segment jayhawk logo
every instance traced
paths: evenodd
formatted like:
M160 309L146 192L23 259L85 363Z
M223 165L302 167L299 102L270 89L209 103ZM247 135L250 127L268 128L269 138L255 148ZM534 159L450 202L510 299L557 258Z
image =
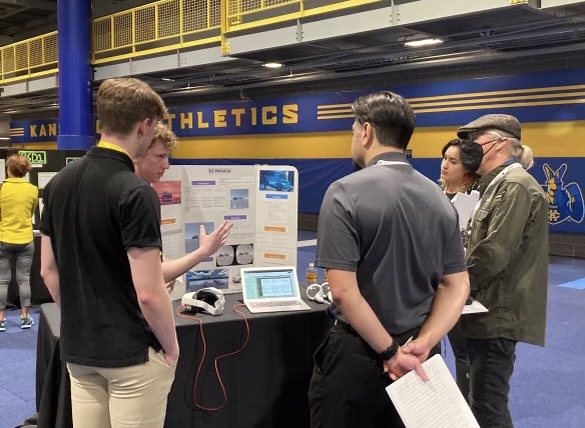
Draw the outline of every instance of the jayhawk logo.
M563 178L567 170L567 164L562 164L555 172L548 164L544 164L543 169L546 176L546 185L544 185L548 197L549 205L549 224L559 224L569 219L575 222L579 223L584 219L585 213L585 208L583 194L579 186L575 181L564 185Z

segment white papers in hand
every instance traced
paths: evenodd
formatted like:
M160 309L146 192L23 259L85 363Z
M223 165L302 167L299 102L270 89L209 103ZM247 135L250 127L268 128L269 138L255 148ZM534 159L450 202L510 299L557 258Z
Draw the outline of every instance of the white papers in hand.
M470 299L472 303L468 305L466 304L463 309L462 314L464 314L481 313L488 312L488 309L478 301L470 297Z
M454 379L440 355L435 355L423 363L423 368L431 380L425 383L413 370L387 387L386 390L407 428L480 428Z

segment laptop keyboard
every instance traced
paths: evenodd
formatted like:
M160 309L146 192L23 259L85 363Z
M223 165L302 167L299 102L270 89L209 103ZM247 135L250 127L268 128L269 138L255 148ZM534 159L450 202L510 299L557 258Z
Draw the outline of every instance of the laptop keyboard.
M266 301L264 302L248 302L249 305L254 308L270 307L291 306L298 306L300 305L298 301Z

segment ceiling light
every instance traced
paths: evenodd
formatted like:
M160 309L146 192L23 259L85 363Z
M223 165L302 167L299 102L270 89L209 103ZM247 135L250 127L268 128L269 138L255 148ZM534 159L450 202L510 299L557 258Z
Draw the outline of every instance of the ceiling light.
M264 67L269 68L279 68L283 67L283 64L281 63L273 62L269 62L271 63L267 63L263 64Z
M418 47L434 45L443 43L443 41L439 39L419 39L421 40L417 40L406 42L405 41L405 46L410 47Z
M174 79L170 78L161 78L162 81L174 81Z

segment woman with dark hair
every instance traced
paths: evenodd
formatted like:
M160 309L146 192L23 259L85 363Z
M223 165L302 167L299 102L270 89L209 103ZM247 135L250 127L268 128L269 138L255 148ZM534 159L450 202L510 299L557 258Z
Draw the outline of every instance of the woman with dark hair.
M441 177L440 182L445 193L451 200L455 197L457 193L463 193L471 191L476 187L479 176L476 172L480 165L483 157L483 151L481 146L459 139L455 139L448 142L442 149Z
M452 202L459 194L473 191L477 186L479 176L476 172L482 162L483 150L481 146L465 140L455 139L450 141L443 147L442 152L443 159L441 165L441 187ZM457 384L466 400L469 401L469 359L467 353L466 339L462 332L458 321L448 335L455 358Z
M15 263L16 280L18 285L21 305L21 329L31 328L34 322L29 313L31 302L30 272L34 250L32 220L38 201L38 189L24 178L31 167L29 160L24 156L15 153L7 159L6 166L8 178L4 180L0 189L0 333L6 330L6 321L4 313L6 307L8 286L11 280L11 261Z

